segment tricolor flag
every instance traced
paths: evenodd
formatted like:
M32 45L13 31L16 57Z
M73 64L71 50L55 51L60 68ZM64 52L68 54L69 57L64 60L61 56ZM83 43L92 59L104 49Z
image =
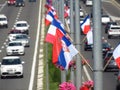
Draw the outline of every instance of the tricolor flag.
M91 30L89 31L88 32L86 36L87 36L87 41L88 45L94 44L93 43L93 30Z
M68 6L64 6L64 18L66 18L70 16L70 8Z
M52 12L50 11L46 14L45 21L45 25L48 26L50 25L54 18L54 16Z
M53 45L53 57L52 55L53 59L53 61L52 59L53 64L58 64L58 66L62 66L63 68L67 70L69 66L70 61L73 59L73 58L78 52L71 42L70 43L69 39L66 38L66 36L61 37L63 38L59 37L58 33L60 32L59 30L56 36L56 39Z
M62 23L55 19L54 19L48 29L47 35L46 36L45 41L50 43L53 44L55 40L56 36L56 34L58 33L58 29L60 32L59 33L59 37L64 37L62 36L66 35L66 33L64 29L64 27Z
M90 16L88 14L80 25L81 28L84 34L87 34L90 29L91 29L90 26Z
M114 49L113 54L113 56L116 62L116 63L120 69L120 44Z

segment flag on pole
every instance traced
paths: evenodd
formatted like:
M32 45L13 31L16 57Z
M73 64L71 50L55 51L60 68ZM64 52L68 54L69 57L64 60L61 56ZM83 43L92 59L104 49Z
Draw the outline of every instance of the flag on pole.
M59 37L58 33L61 31L58 31L56 37L56 39L53 45L53 57L52 55L53 59L53 61L52 59L53 64L58 64L58 65L63 67L63 68L67 70L69 66L69 64L72 59L78 52L71 42L70 42L68 38L65 37L67 36Z
M113 56L116 62L116 63L120 69L120 44L114 49L113 54Z
M87 34L90 29L91 29L90 26L90 16L88 14L80 25L81 28L84 34Z
M66 35L66 33L64 29L64 27L62 23L55 19L54 19L48 29L47 36L46 34L45 41L50 43L53 44L55 40L57 32L57 30L61 31L58 33L59 37L64 37L62 36Z
M89 30L91 31L88 31L87 36L87 41L88 45L94 44L93 43L93 30Z

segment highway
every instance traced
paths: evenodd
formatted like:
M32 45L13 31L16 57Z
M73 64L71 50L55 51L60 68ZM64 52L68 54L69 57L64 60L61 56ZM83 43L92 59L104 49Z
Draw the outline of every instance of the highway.
M103 9L104 14L108 14L110 16L113 21L115 21L119 22L120 18L119 15L120 17L120 8L113 2L109 1L105 2L105 1L106 0L102 1L102 5L101 5ZM116 75L115 76L116 72L103 72L103 90L116 90L117 81L116 80L117 76ZM105 27L106 26L102 25L102 37L106 38L104 39L106 40L111 44L114 49L120 41L120 40L119 38L115 39L108 39L107 35L108 37L107 33L106 35L104 29ZM93 69L93 67L94 63L92 57L92 51L84 51L84 49L82 48L82 51L81 51L83 55L89 62ZM90 14L91 12L91 7L86 7L81 1L81 4L86 13ZM93 73L89 68L88 71L89 69L89 74L92 79L93 79L94 75L93 77ZM82 44L82 46L83 48L84 46L84 44Z
M2 2L0 2L1 3L0 14L5 14L8 18L8 22L9 20L8 28L6 29L2 29L1 27L0 32L0 62L2 58L2 57L6 56L6 52L5 49L6 49L5 47L8 41L7 37L8 33L13 27L14 23L19 20L24 20L28 21L28 22L30 25L30 31L29 35L30 39L30 47L26 48L25 49L25 55L23 56L19 56L21 57L24 62L25 60L24 69L24 77L22 78L14 78L14 77L12 78L0 79L0 90L28 90L30 81L31 74L31 70L33 62L33 57L35 50L35 45L37 32L38 22L39 8L40 0L38 0L35 2L31 2L31 3L26 0L25 3L25 7L21 7L9 6L8 8L7 3L6 5L4 0L4 3ZM34 83L36 84L36 79Z

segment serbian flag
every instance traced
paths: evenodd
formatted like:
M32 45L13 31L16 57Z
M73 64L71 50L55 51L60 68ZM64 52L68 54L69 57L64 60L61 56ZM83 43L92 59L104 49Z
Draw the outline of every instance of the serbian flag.
M71 42L70 42L68 38L65 37L67 36L59 37L58 33L59 35L60 31L58 31L56 37L56 39L53 45L53 54L52 58L53 56L52 60L53 58L52 63L56 65L57 64L59 65L57 66L62 66L63 68L67 70L69 68L69 64L72 59L78 52Z
M46 14L45 21L45 25L48 26L50 25L54 18L54 16L52 12L50 11Z
M91 29L90 26L90 16L88 14L80 25L81 28L84 34L87 34L90 29Z
M90 32L89 30L86 36L87 36L87 41L88 45L94 44L93 43L93 30L91 28Z
M59 34L59 37L61 37L65 35L66 35L66 33L64 29L64 27L62 23L55 19L54 19L48 29L47 36L46 34L45 41L50 43L53 44L56 38L56 34L59 32L56 31L60 31Z
M113 52L113 56L116 62L116 63L120 69L120 43L115 49Z
M67 6L65 6L64 9L64 18L66 18L70 16L70 8Z

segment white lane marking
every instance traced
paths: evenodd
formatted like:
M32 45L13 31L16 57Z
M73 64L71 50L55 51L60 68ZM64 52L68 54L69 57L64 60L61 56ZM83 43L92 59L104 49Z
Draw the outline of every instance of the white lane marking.
M38 24L36 36L35 48L34 51L35 49L34 53L32 66L30 80L28 90L32 90L34 81L34 78L35 74L34 76L35 72L36 62L37 57L36 59L37 55L37 52L39 40L40 31L40 27L41 15L41 4L42 0L40 0L39 8L38 17Z
M5 3L1 5L3 7L0 8L0 12L1 12L3 8L4 8L7 3L6 1Z

